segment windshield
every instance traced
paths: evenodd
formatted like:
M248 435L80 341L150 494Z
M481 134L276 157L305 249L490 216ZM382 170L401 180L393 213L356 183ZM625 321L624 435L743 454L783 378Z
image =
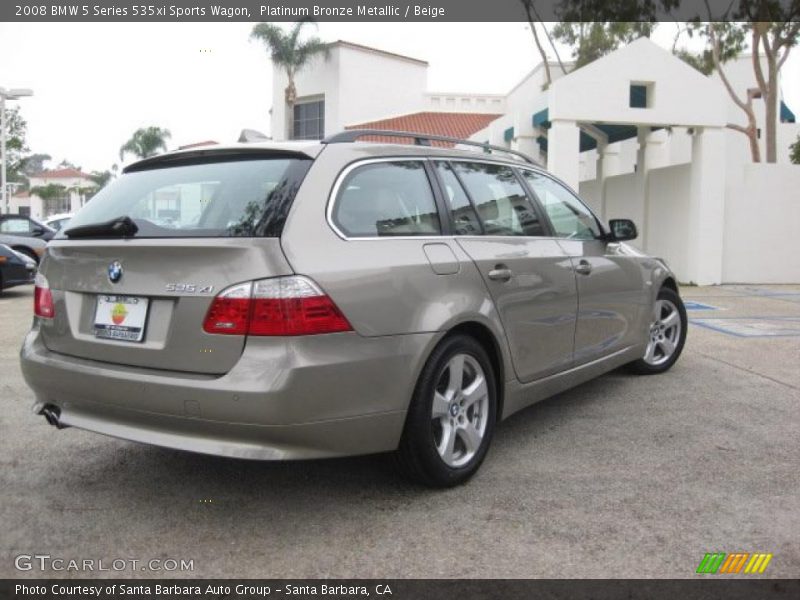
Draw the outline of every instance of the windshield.
M104 222L126 216L133 220L138 229L133 238L183 237L279 237L289 209L311 160L293 157L257 158L241 157L210 162L182 164L127 173L103 189L61 229L57 238L64 239L71 229Z

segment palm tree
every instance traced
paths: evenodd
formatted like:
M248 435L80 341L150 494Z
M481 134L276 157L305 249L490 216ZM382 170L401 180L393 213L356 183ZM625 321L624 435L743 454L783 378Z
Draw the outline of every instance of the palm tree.
M288 78L288 84L285 89L286 117L286 139L292 139L292 126L294 107L297 97L295 82L295 76L313 57L319 54L329 54L329 45L315 36L301 42L299 38L302 28L307 24L314 22L310 19L303 19L298 22L287 32L275 24L267 23L260 23L254 26L250 37L263 43L271 58L273 64L283 68Z
M131 137L120 149L120 158L124 160L124 155L128 153L132 154L138 158L146 158L155 155L161 150L166 150L167 147L166 142L171 136L170 130L158 127L150 126L151 127L141 128L136 130Z

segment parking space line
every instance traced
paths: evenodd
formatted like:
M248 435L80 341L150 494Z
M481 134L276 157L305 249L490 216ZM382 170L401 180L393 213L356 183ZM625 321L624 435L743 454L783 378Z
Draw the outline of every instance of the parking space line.
M688 320L693 324L728 335L742 338L787 337L800 337L800 316L749 316L747 317L729 317L695 318Z

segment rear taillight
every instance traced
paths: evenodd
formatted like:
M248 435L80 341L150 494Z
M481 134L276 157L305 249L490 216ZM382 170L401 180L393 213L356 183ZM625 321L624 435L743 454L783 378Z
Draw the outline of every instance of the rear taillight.
M35 285L34 292L34 312L36 316L46 319L53 319L55 312L52 294L47 279L41 273L37 273L34 281Z
M214 299L206 317L203 329L208 333L243 335L247 333L251 306L251 297L252 283L248 282L230 287L224 290Z
M350 324L332 300L311 280L302 276L288 276L261 280L250 283L240 284L226 289L215 298L210 308L203 327L207 333L265 336L293 336L352 331Z

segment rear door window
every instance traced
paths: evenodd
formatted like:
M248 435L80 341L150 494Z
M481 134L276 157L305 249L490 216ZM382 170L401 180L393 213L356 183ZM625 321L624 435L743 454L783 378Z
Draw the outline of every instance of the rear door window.
M340 186L332 214L333 224L347 237L429 236L441 234L441 228L435 200L423 161L399 160L372 163L358 166L346 175Z
M483 226L485 235L504 236L542 236L546 235L541 221L513 169L503 165L454 161L452 165L470 196Z
M153 167L127 173L104 188L69 222L65 229L103 222L123 216L131 217L138 227L137 237L278 237L300 184L311 163L310 159L290 157L249 157Z
M445 198L452 217L454 235L478 235L482 233L481 225L476 212L464 190L454 173L451 166L445 162L436 162L435 166L441 182Z

